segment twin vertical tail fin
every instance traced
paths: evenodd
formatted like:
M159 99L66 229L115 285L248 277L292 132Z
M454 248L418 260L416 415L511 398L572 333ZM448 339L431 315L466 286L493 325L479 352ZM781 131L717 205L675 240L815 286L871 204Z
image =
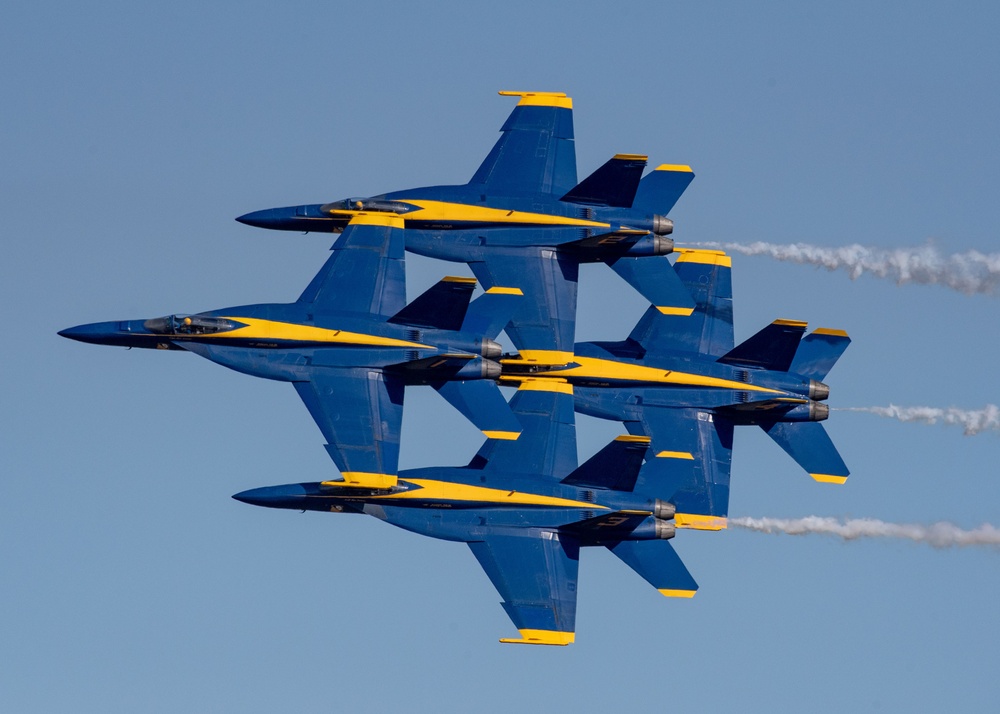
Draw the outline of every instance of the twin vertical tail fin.
M851 342L850 338L845 331L825 328L819 328L803 338L799 344L789 371L795 372L811 379L820 380L824 379Z
M520 288L493 286L469 305L463 321L458 329L469 334L479 335L491 339L495 339L508 323L523 301L523 292Z
M720 363L753 367L781 372L789 371L808 323L799 321L778 319L718 359Z
M455 331L460 330L466 317L470 299L476 285L475 278L447 276L404 307L389 319L390 323L409 325L426 328Z
M694 178L694 174L690 167L685 165L671 165L665 164L658 167L640 181L631 207L652 214L666 215L673 207Z
M563 484L590 487L604 488L612 490L629 492L633 491L650 442L650 437L641 436L621 435L562 480Z
M647 157L642 155L617 154L567 193L560 198L560 201L627 208L632 206L641 181L642 173L646 165Z

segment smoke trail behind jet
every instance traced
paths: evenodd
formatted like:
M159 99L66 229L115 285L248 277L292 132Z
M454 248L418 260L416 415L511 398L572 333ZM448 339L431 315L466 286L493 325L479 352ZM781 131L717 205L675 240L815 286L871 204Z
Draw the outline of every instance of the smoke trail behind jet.
M964 530L949 522L939 522L928 525L914 524L896 524L874 519L851 519L842 522L834 518L811 516L799 519L753 518L729 518L729 525L764 533L782 533L790 535L822 534L836 536L848 541L863 538L889 538L904 539L928 544L936 548L979 546L1000 547L1000 529L986 523L973 530Z
M937 408L924 406L902 407L891 404L887 407L877 406L869 407L833 408L838 411L863 412L904 422L913 422L933 425L939 423L961 426L965 435L970 436L986 431L1000 431L1000 406L989 404L979 410L964 410L952 407L948 408Z
M715 242L698 244L752 256L765 255L781 261L812 265L830 270L846 270L853 281L865 273L895 281L897 285L909 283L924 284L940 284L962 293L995 295L1000 285L1000 253L985 254L975 250L944 256L931 243L920 247L889 249L867 247L856 244L833 248L815 246L803 243L779 244L758 241L746 244Z

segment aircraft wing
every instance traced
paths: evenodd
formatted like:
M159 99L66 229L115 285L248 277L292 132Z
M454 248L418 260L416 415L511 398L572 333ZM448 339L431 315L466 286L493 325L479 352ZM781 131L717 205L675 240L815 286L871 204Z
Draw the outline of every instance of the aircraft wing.
M630 433L651 437L649 457L639 473L636 490L670 500L676 507L675 523L677 527L716 530L725 528L728 509L734 425L729 421L711 412L690 408L668 408L647 406L641 410L639 420L624 422Z
M524 296L505 330L517 349L562 351L572 354L574 345L579 263L550 248L533 246L519 248L498 249L484 253L483 260L468 264L475 275L487 290L495 286L520 289Z
M402 419L404 386L398 378L365 368L315 368L309 381L292 383L327 440L327 450L346 481L364 486L387 487L395 483L398 466L400 432Z
M505 643L566 645L574 642L577 582L579 561L579 543L574 537L551 530L531 530L527 529L489 535L482 540L469 543L471 550L502 597L505 611L520 632L521 639L506 638L499 640Z
M384 214L360 214L354 216L332 247L333 253L300 296L298 302L315 305L318 310L335 309L339 312L354 312L364 315L375 315L388 318L400 312L405 304L404 245L403 221L394 215Z
M519 194L553 194L559 198L576 186L577 179L571 98L562 93L500 91L501 96L520 96L520 101L501 128L502 135L471 179L470 185L479 184L485 193Z
M731 275L731 257L719 251L679 249L679 256L672 267L694 301L694 311L690 310L687 303L676 310L670 310L669 302L648 309L629 337L643 346L648 354L681 350L719 357L734 349L733 302ZM652 261L657 260L646 258L642 261Z

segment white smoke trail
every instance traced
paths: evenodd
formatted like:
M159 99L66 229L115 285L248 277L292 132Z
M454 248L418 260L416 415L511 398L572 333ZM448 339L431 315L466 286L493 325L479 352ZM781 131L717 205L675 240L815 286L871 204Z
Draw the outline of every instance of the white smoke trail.
M913 422L933 425L939 423L961 426L965 435L970 436L986 431L1000 431L1000 407L989 403L981 410L964 410L953 407L947 408L937 408L924 406L902 407L891 404L887 407L876 406L870 407L832 408L837 411L861 412L894 419L903 422Z
M861 538L897 538L926 543L936 548L975 546L987 546L1000 547L1000 529L986 523L973 530L964 530L949 522L939 522L928 525L887 523L877 519L851 519L842 522L834 518L811 516L806 518L796 519L756 518L729 518L728 523L738 527L765 533L782 533L792 535L821 534L837 536L845 540L853 540Z
M842 269L848 272L852 280L866 273L895 281L898 286L907 283L926 284L940 284L966 294L996 294L1000 285L1000 253L985 254L975 250L944 256L931 244L918 247L887 249L867 247L856 244L835 248L821 247L803 243L779 244L758 241L746 244L726 242L707 242L697 244L752 256L765 255L783 261L812 265L832 271Z

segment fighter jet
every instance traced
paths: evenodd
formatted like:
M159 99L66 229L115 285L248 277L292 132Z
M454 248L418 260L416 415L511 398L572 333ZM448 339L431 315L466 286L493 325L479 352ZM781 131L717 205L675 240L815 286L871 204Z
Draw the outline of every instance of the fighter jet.
M86 343L188 351L248 375L291 382L329 443L326 448L348 484L372 487L389 487L396 484L404 386L429 384L491 438L515 440L522 429L493 380L500 374L500 345L494 341L521 298L519 290L495 286L470 304L475 279L448 276L406 306L402 220L391 214L355 214L332 248L333 253L295 303L246 305L188 315L88 324L61 331L60 335Z
M640 467L650 441L647 437L621 435L578 468L571 387L550 382L525 380L510 402L524 429L518 441L488 440L466 467L412 469L400 473L398 482L390 488L364 488L340 481L304 483L253 489L233 496L240 501L266 507L338 513L365 513L404 529L436 538L467 543L501 596L505 610L521 637L500 639L502 643L568 645L574 641L578 567L581 547L604 546L667 597L692 597L698 587L667 539L673 537L673 506L645 488L654 484L642 481Z
M570 353L573 347L579 263L605 262L653 304L672 314L690 314L693 307L686 292L672 290L673 284L660 280L664 266L640 258L671 253L673 224L666 215L695 176L688 166L662 164L643 178L647 156L619 153L578 184L571 99L562 93L503 91L499 94L521 98L501 130L501 137L468 183L416 188L332 202L263 210L238 217L239 222L265 228L299 231L340 231L358 211L383 213L401 218L406 229L406 249L429 257L467 263L484 287L517 286L526 295L505 331L518 348Z
M651 437L653 457L643 469L647 480L674 486L667 494L677 508L676 527L716 530L726 528L734 426L758 425L818 482L844 483L850 473L820 422L828 418L829 387L822 381L851 341L843 330L821 328L804 337L806 322L778 319L741 344L734 347L731 258L721 251L679 249L672 278L686 288L696 306L691 316L667 315L651 305L628 337L623 341L577 343L573 356L558 358L566 364L553 364L549 354L524 351L501 360L504 382L515 385L520 379L547 380L574 387L576 411L593 416L623 422L630 433Z

